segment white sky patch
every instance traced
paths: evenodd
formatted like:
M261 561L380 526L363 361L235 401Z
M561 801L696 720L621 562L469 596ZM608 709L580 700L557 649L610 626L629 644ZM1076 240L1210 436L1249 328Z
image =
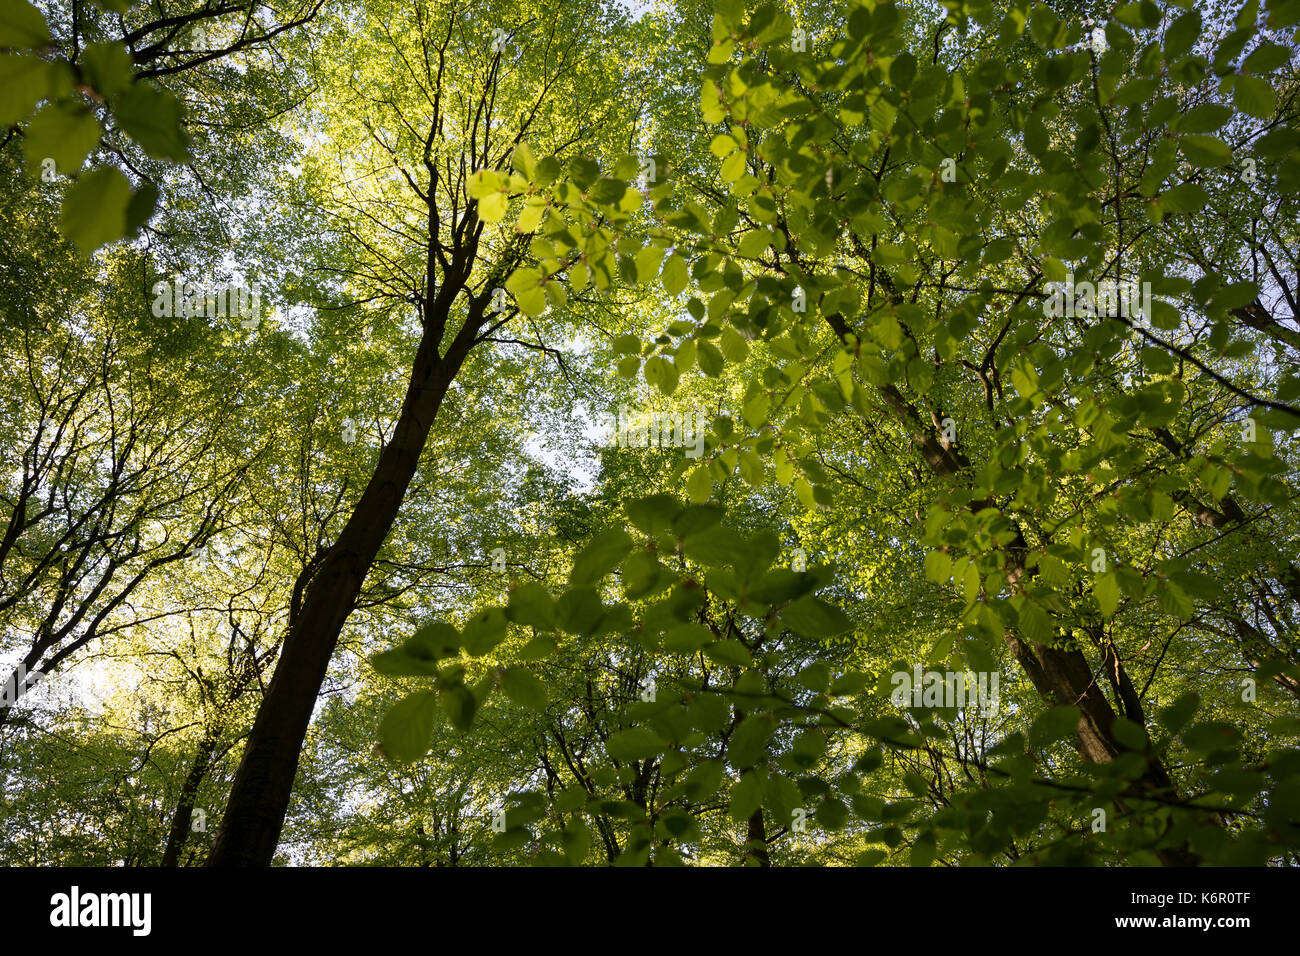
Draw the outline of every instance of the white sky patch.
M581 332L576 332L568 338L564 344L564 350L573 355L584 355L590 352L593 346L593 342Z
M593 491L600 472L599 449L605 442L606 436L597 417L582 403L577 403L567 417L558 416L534 421L530 434L523 444L524 452L553 471L566 475L575 482L579 491L585 493Z
M78 662L65 661L59 670L51 674L42 673L39 679L22 694L14 708L17 713L26 710L51 711L64 714L78 708L93 717L102 716L107 701L118 695L132 693L138 685L138 674L133 675L124 670L120 661L103 658ZM8 680L22 656L22 651L6 655L0 670L0 682Z
M638 20L646 13L652 9L653 3L648 0L615 0L616 5L626 11L633 21Z

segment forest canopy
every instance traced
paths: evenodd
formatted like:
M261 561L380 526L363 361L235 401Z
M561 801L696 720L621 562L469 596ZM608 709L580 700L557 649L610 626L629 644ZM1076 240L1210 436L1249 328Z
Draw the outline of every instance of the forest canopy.
M0 0L0 862L10 866L524 865L1289 866L1300 862L1300 2L985 0L467 0Z

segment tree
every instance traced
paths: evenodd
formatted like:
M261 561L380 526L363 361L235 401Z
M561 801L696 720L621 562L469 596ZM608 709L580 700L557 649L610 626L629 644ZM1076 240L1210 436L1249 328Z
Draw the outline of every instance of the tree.
M650 3L635 6L428 0L409 7L43 9L4 18L1 163L38 173L55 121L80 132L56 182L11 176L1 211L16 241L3 260L6 499L13 545L0 551L0 651L13 669L33 647L62 671L13 705L1 761L7 860L194 865L1280 865L1300 861L1300 572L1296 521L1298 148L1295 3L1064 5L1036 0ZM153 286L256 280L267 305L251 324L196 308L155 315ZM161 129L132 122L147 99Z
M382 217L346 193L353 189L353 164L343 167L343 183L329 201L351 213L347 225L357 258L340 270L405 321L413 309L419 331L401 412L365 488L337 539L300 575L280 658L246 747L210 861L214 865L267 864L274 854L303 740L338 637L407 492L441 403L473 349L517 314L497 293L505 285L530 302L537 273L521 270L528 257L524 229L504 231L492 224L501 219L503 192L480 192L476 184L511 162L527 171L526 152L514 152L531 133L557 151L583 139L580 119L577 131L547 122L543 111L561 92L576 92L589 42L579 34L562 34L558 17L524 17L505 6L497 14L510 28L474 21L453 8L416 5L405 29L394 35L387 17L361 32L357 54L381 55L399 69L404 95L371 93L377 77L357 83L339 76L341 94L362 110L371 166L360 177L377 179L375 165L393 166L394 180L368 183ZM505 50L518 43L518 72L510 70ZM557 296L559 284L549 283L545 292Z

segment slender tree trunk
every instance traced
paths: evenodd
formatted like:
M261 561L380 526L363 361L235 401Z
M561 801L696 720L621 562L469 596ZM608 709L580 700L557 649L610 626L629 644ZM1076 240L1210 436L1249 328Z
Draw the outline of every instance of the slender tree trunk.
M162 857L161 867L173 867L178 865L179 857L189 837L194 805L200 785L210 769L212 756L218 739L215 734L209 733L204 736L197 750L182 788Z
M301 575L295 589L303 598L291 616L280 657L249 737L208 864L212 866L264 866L272 863L288 805L303 741L340 634L370 568L395 519L417 467L438 408L473 343L476 326L469 317L445 357L436 352L442 324L427 322L417 351L405 400L393 436L383 449L373 475L337 541Z
M758 806L746 821L746 840L742 861L742 865L770 866L762 807ZM733 730L745 720L747 714L739 708L733 708L734 714ZM752 765L739 770L743 774L752 769Z
M758 807L749 817L747 823L747 840L745 854L745 863L769 868L770 862L766 841L766 834L762 808Z

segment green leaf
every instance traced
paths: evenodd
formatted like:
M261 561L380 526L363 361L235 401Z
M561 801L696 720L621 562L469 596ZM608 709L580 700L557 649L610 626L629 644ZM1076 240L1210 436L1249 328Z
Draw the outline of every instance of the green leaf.
M600 176L600 167L594 160L583 156L575 156L569 162L570 177L575 185L581 190L587 190Z
M615 527L604 531L583 548L575 559L569 577L569 586L574 587L590 587L596 585L611 571L621 563L633 546L632 538L621 528Z
M547 308L543 274L537 268L526 267L515 270L506 281L506 288L513 296L521 311L530 316L540 315Z
M714 136L710 143L710 151L716 156L721 159L729 155L738 148L738 144L734 138L727 134L723 133Z
M673 518L673 531L679 538L696 540L696 536L706 532L712 532L725 515L725 510L718 506L709 504L691 504Z
M1205 103L1192 108L1177 121L1177 128L1178 132L1195 134L1215 132L1231 119L1233 112L1229 107L1215 103Z
M8 127L17 123L28 115L39 100L46 96L49 85L48 65L35 56L0 54L0 127Z
M625 504L624 509L632 524L647 535L658 535L672 529L673 522L683 510L683 505L679 500L671 495L661 493L647 497L637 499Z
M674 354L674 366L681 372L689 370L695 363L696 345L693 339L687 338L679 343Z
M101 42L88 45L82 55L81 62L83 73L89 84L100 96L106 99L127 88L131 83L134 75L133 62L125 48L118 44Z
M1271 84L1261 77L1240 75L1235 78L1233 89L1234 102L1239 109L1250 115L1261 118L1268 118L1272 116L1277 106L1277 96Z
M628 191L627 184L621 180L602 176L591 190L589 198L595 204L617 205Z
M567 823L562 830L561 837L562 848L566 859L571 866L579 866L586 860L591 844L591 834L590 829L582 820L578 819Z
M764 468L762 460L755 452L747 448L739 450L739 467L742 478L750 485L756 487L762 483L764 476Z
M747 356L749 348L746 339L728 325L724 330L721 339L721 351L728 361L739 362Z
M180 162L189 159L182 122L182 103L171 93L143 83L137 83L115 98L113 105L113 115L118 124L152 157Z
M498 607L491 607L480 611L473 615L461 630L461 637L465 650L473 656L480 656L487 653L504 639L507 627L507 620L504 610Z
M736 181L745 172L747 155L742 151L736 151L723 160L721 167L721 176L724 182L730 183Z
M629 599L638 600L661 590L671 582L671 576L663 565L651 553L644 551L635 551L622 562L621 573L624 590Z
M655 278L664 255L664 249L652 244L641 249L635 256L635 269L638 283L644 284Z
M438 704L438 695L431 691L423 691L409 695L392 707L381 722L380 737L384 752L393 759L402 762L411 762L419 759L427 753L432 739Z
M1118 606L1120 595L1120 591L1117 579L1114 572L1108 572L1098 577L1095 583L1093 592L1104 616L1108 618L1113 616Z
M544 684L526 668L512 667L501 671L501 686L506 695L518 705L534 710L544 711L547 705L547 690Z
M1035 719L1029 733L1030 745L1041 748L1071 736L1076 731L1081 714L1076 706L1054 706Z
M815 492L812 485L806 478L800 476L795 478L792 486L796 493L796 496L804 507L810 509L814 508L816 504Z
M1061 19L1045 5L1037 5L1030 21L1030 33L1036 43L1041 47L1048 50L1056 48L1063 44L1065 29Z
M611 734L606 743L606 751L612 759L625 763L653 758L667 749L667 742L656 733L646 728L633 728Z
M37 8L24 0L0 0L0 47L21 48L29 48L42 47L53 42L45 19Z
M439 696L439 704L454 728L464 732L470 728L477 708L477 701L472 691L463 684L456 684L442 690Z
M742 415L745 421L753 428L758 428L766 422L770 406L770 398L766 393L761 392L754 395L742 408Z
M542 158L536 165L534 180L539 184L544 186L552 183L561 176L563 170L558 160L553 156L548 155Z
M740 769L752 767L760 763L766 754L768 743L775 730L775 719L767 714L757 714L745 718L734 730L728 742L728 758L733 767Z
M615 337L613 344L615 352L621 354L636 354L640 352L642 345L640 337L632 334L622 334Z
M734 666L741 667L750 666L753 662L750 652L743 644L736 640L728 639L721 641L715 642L704 648L705 655L714 662L723 666Z
M125 176L114 167L101 167L81 176L69 190L64 200L60 223L61 231L84 252L90 253L102 245L122 237L126 231L128 207L132 198L130 186Z
M745 556L752 553L751 545L738 531L725 526L708 529L705 533L692 536L683 543L683 548L687 556L708 568L720 568L726 566L736 566L744 560Z
M500 221L504 216L507 208L508 200L506 193L499 191L489 193L478 200L477 210L479 218L486 222L492 223Z
M1027 599L1019 606L1019 625L1022 635L1032 641L1045 641L1050 637L1052 630L1052 620L1044 608L1034 601Z
M531 149L526 143L520 142L514 148L511 155L512 167L528 179L532 179L536 170L536 159Z
M153 214L156 208L159 197L159 191L153 183L145 182L132 196L127 208L125 230L125 236L133 236L139 231Z
M519 661L537 661L549 659L557 652L558 646L554 638L546 634L538 634L515 653Z
M891 83L901 91L907 91L916 74L917 60L910 52L903 51L895 57L889 68L889 78Z
M1160 724L1172 733L1177 733L1193 718L1200 705L1200 697L1195 691L1189 691L1179 696L1171 705L1160 712L1157 718Z
M538 582L526 582L513 590L510 595L506 615L509 621L526 626L531 626L541 629L549 629L555 625L555 604L547 588Z
M669 653L694 653L713 641L713 635L707 628L700 624L693 622L689 622L672 628L665 633L663 639L663 649Z
M725 359L720 349L711 342L700 340L697 346L697 362L701 370L710 377L716 377L720 376L725 366Z
M1165 35L1165 49L1166 57L1171 60L1176 59L1190 52L1201 32L1202 20L1200 13L1194 10L1179 17L1170 25Z
M817 586L813 575L806 572L798 572L779 567L767 572L757 584L750 589L749 596L754 600L767 604L775 604L791 601L800 597Z
M764 782L762 777L751 770L744 773L736 784L732 787L730 797L730 814L733 821L742 823L750 818L762 805L764 793Z
M795 632L808 637L826 637L838 635L852 628L852 622L842 610L816 597L810 595L796 600L782 610L778 617L783 624Z
M719 64L727 62L730 59L735 47L735 42L729 39L711 47L707 56L707 62L710 64Z
M558 309L564 309L567 304L567 294L562 283L556 280L551 279L546 281L545 290L546 296L551 305Z
M1173 213L1181 213L1192 212L1202 209L1208 202L1209 196L1202 187L1194 183L1185 183L1166 191L1159 196L1159 202L1166 212Z
M1200 168L1215 168L1227 165L1232 161L1232 152L1225 142L1215 137L1203 135L1185 135L1179 138L1179 145L1188 162Z
M883 97L878 97L869 105L869 116L872 128L881 133L888 133L894 125L897 115L897 108Z
M1251 74L1267 74L1287 64L1291 58L1291 51L1282 45L1270 43L1263 43L1251 52L1243 62L1242 67L1243 72Z
M660 276L660 281L666 293L670 295L676 295L685 289L688 282L688 274L686 264L680 256L674 253L668 257L664 263L662 272Z
M24 150L30 168L39 171L45 158L54 159L56 172L66 175L75 174L81 167L88 153L99 142L102 131L95 117L85 106L72 102L46 103L34 116L25 131Z
M944 551L932 551L927 553L925 561L926 577L932 582L940 584L944 583L951 577L952 569L952 558Z
M691 502L701 503L709 500L712 492L712 480L708 464L703 464L694 468L687 480L686 489Z
M545 199L535 196L528 199L516 222L516 228L522 233L534 232L540 224L548 207Z
M375 654L371 659L372 665L378 673L390 676L432 676L438 674L438 661L457 652L461 643L459 633L450 625L443 622L432 622L418 629L412 637L394 649Z
M1232 473L1228 470L1208 463L1200 470L1199 477L1215 500L1220 500L1229 493L1232 480Z
M749 258L758 258L766 252L771 243L771 234L763 228L745 233L738 246L739 255Z
M466 189L470 198L478 200L501 190L501 178L497 172L489 169L481 169L471 174L466 183Z
M1124 717L1117 717L1112 726L1112 732L1116 740L1128 750L1143 752L1148 744L1144 729L1136 723Z

